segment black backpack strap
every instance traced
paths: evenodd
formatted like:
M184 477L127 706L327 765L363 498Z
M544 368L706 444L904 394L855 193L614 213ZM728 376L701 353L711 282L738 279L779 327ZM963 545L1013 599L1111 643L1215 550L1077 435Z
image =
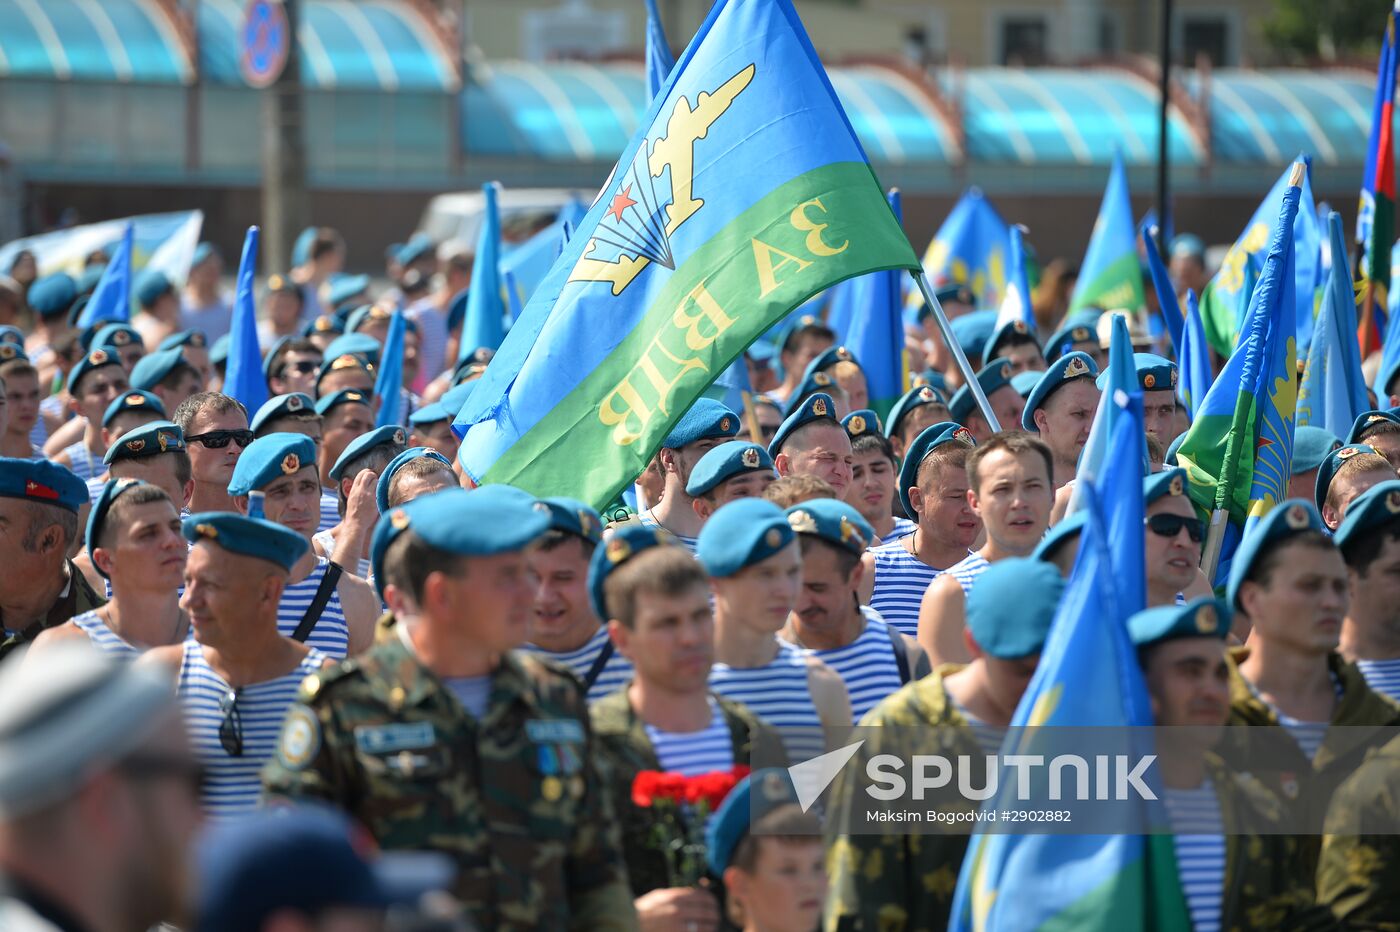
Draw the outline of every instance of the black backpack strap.
M898 671L901 684L907 684L911 678L910 662L908 646L903 637L896 627L887 623L887 631L891 644Z
M332 561L327 564L326 571L313 599L291 637L298 642L304 643L316 625L334 592L342 573L342 569L340 565Z
M615 649L611 639L605 641L602 648L587 672L583 679L585 692L590 691L614 653Z

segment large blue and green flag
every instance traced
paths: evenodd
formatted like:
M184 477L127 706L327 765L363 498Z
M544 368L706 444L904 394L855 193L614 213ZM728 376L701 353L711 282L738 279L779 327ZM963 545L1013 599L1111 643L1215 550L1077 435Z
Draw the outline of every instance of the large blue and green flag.
M867 383L870 408L884 420L907 386L907 367L904 360L904 331L902 317L904 298L902 283L911 280L897 269L868 275L842 283L855 286L857 294L857 314L851 322L845 337L846 344L862 367ZM899 190L890 190L888 199L892 212L902 221L901 197Z
M517 485L532 493L573 496L602 507L641 472L673 424L752 340L813 294L856 274L919 266L789 0L719 0L650 106L601 194L508 335L456 423L466 429L460 459L474 481Z
M1120 152L1116 151L1099 212L1071 299L1070 312L1092 307L1108 310L1121 309L1136 311L1144 307L1144 294L1141 270L1137 250L1137 230L1133 216L1126 173Z
M1227 512L1232 526L1238 531L1285 498L1291 463L1297 390L1296 375L1294 232L1307 169L1302 161L1295 163L1278 207L1272 240L1236 348L1210 388L1177 454L1178 462L1188 470L1191 498L1201 510Z

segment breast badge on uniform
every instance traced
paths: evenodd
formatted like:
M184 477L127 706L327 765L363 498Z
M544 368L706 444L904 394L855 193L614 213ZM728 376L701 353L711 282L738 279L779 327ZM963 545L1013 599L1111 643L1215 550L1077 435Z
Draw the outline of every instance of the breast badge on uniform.
M292 770L299 770L307 766L319 751L321 740L319 723L314 713L304 705L296 704L290 708L282 730L278 748L278 758L285 767Z

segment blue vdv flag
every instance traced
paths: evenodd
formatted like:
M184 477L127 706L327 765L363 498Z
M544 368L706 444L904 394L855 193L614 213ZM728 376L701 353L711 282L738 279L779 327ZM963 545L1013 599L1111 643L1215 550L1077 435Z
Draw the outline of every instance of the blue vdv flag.
M973 187L965 192L938 230L923 256L923 265L929 280L935 288L956 284L966 286L972 293L979 307L1000 307L1007 280L1009 227L980 189ZM916 289L909 295L909 300L916 308L923 298Z
M675 64L675 60L667 41L656 4L656 0L646 0L647 13L646 36L646 57L648 98L654 98L659 90L664 86Z
M1193 421L1202 406L1213 379L1213 369L1210 356L1210 351L1199 309L1197 298L1194 291L1188 290L1186 296L1186 309L1183 326L1181 347L1178 362L1180 374L1178 394L1188 410Z
M502 278L508 280L509 296L513 296L523 306L548 273L567 239L567 230L585 215L587 207L576 197L572 197L565 203L552 223L532 236L524 242L509 248L503 242L499 265Z
M1177 930L1190 928L1170 835L1117 833L1111 835L987 832L980 828L971 838L958 881L948 927L957 932L1018 932L1033 929L1115 930ZM1041 754L1055 737L1037 726L1106 726L1106 739L1134 743L1125 730L1154 724L1145 681L1125 624L1131 608L1125 598L1116 555L1096 489L1084 491L1086 519L1076 559L1036 669L1011 721L1013 729L1001 754ZM1140 469L1133 475L1142 427L1129 417L1120 419L1112 440L1122 469L1110 466L1104 477L1115 477L1101 495L1124 495L1139 518L1129 535L1142 545L1142 485ZM999 794L983 806L1015 808L1015 781L1003 778ZM1155 824L1161 815L1146 800L1140 802L1138 824Z
M233 312L230 333L230 342L223 393L241 402L249 412L254 412L268 399L268 387L263 373L256 323L256 308L254 286L259 245L259 227L251 226L247 230L237 277Z
M1144 306L1142 279L1136 244L1137 234L1132 213L1128 180L1120 151L1115 151L1109 177L1099 211L1070 302L1070 312L1095 307L1110 310L1121 309L1136 312Z
M1082 488L1096 482L1105 465L1121 409L1114 399L1140 392L1130 334L1126 320L1122 315L1116 315L1112 322L1107 383L1101 395L1087 442L1080 455L1074 489L1071 495L1070 511L1076 511L1083 505ZM1147 460L1145 435L1140 438L1142 460Z
M1037 329L1031 294L1026 271L1026 260L1022 228L1013 224L1009 229L1009 265L1007 285L1000 306L996 324L998 328L1005 324L1018 320L1023 321L1034 335Z
M1322 427L1341 437L1347 437L1356 418L1370 407L1361 365L1357 331L1356 310L1341 216L1333 211L1327 220L1332 254L1342 260L1332 262L1298 392L1296 424Z
M1155 229L1142 231L1141 236L1149 270L1165 327L1169 335L1173 350L1179 361L1183 358L1183 337L1184 317L1166 267L1162 260L1154 239Z
M130 319L132 275L133 224L127 223L120 241L77 321L79 329L85 329L103 321L126 322Z
M400 425L405 422L403 407L403 359L406 323L402 310L394 309L392 314L380 359L380 367L374 390L380 406L376 418L376 427Z
M502 299L502 289L499 265L500 243L500 223L496 182L483 184L484 204L484 218L479 234L459 346L459 362L480 348L498 349L504 337L505 306Z
M845 343L860 364L867 382L869 406L884 420L905 389L904 338L902 309L904 298L901 284L910 277L900 269L865 275L842 284L857 283L859 313L851 323ZM902 204L898 189L889 191L887 197L895 217L902 222Z
M1392 246L1391 257L1391 278L1392 286L1387 295L1387 305L1388 311L1387 326L1382 345L1382 361L1377 376L1377 381L1373 387L1378 399L1378 406L1382 408L1388 407L1389 394L1384 383L1387 376L1396 370L1396 366L1400 363L1400 239Z
M838 283L828 290L825 323L835 334L838 343L848 343L853 321L863 313L863 302L868 300L868 294L861 293L864 289L858 286L864 281L863 277L848 279Z

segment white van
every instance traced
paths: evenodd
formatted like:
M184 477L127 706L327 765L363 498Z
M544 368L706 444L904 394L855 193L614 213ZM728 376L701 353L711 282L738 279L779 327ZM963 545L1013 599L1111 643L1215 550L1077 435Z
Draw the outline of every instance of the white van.
M535 232L553 222L560 209L573 198L577 197L585 203L591 202L596 192L564 188L502 188L498 196L498 206L501 216L503 243L519 243L527 239ZM484 196L481 191L440 194L430 201L418 225L418 232L425 233L437 244L456 242L475 249L484 212Z

